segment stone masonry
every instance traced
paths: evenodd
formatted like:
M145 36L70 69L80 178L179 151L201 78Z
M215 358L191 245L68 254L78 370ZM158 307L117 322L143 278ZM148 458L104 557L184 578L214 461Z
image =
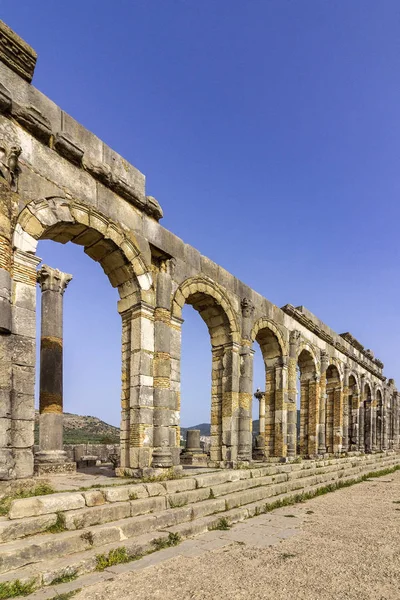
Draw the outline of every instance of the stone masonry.
M208 326L212 356L211 429L211 465L232 466L252 458L251 416L254 343L260 346L265 362L265 387L263 391L263 440L259 440L265 460L274 457L314 456L350 452L372 452L399 448L400 397L393 380L383 376L383 364L349 333L337 334L302 306L277 307L159 224L164 213L156 199L145 194L145 176L31 85L37 54L4 24L0 25L0 479L30 478L34 467L33 447L36 317L37 241L43 239L80 244L88 256L100 263L112 286L119 290L118 310L122 318L121 463L122 472L178 466L180 451L180 369L182 309L186 302L194 307ZM298 432L296 404L298 368L300 372L300 427ZM57 398L43 412L59 417L61 404ZM47 381L49 391L56 383ZM41 431L42 440L50 433Z

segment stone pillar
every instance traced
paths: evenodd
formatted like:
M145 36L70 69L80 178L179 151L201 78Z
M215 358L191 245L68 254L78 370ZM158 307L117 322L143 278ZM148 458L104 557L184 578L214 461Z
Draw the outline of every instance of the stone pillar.
M350 427L351 429L351 409L349 405L349 368L346 364L344 368L343 393L343 438L342 451L344 452L348 451L349 447L349 441L351 434Z
M400 394L396 391L394 395L393 418L393 449L399 449L400 445Z
M377 444L378 436L377 428L378 428L377 402L376 397L376 391L375 394L375 398L371 404L371 434L372 439L371 444L371 451L376 452L378 448Z
M314 378L309 380L309 388L308 392L309 396L309 404L308 409L309 413L308 426L308 448L307 452L309 456L315 456L319 453L318 448L319 443L318 436L320 402L320 377L315 374Z
M359 444L359 451L364 452L365 452L365 443L364 439L365 423L365 408L363 398L363 391L361 395L361 400L359 408L359 434L358 438Z
M246 340L242 340L242 344L247 343L241 347L239 352L240 368L239 391L239 421L238 444L238 461L251 461L252 445L252 396L253 374L253 363L254 351L249 346Z
M222 460L225 466L231 466L238 460L238 434L239 412L239 390L240 368L240 359L239 355L240 347L238 343L231 342L223 346L222 359Z
M327 396L326 389L326 374L329 364L329 355L325 352L321 350L321 366L320 389L320 405L319 416L318 439L318 454L323 455L326 453L326 400Z
M40 366L39 427L39 452L35 455L36 470L39 474L63 472L74 470L76 464L67 462L67 456L63 449L63 295L68 284L71 280L72 276L44 264L38 273L38 282L42 290L41 339Z
M12 235L11 222L12 206L16 199L16 195L12 193L5 179L0 178L0 481L15 478L15 463L11 440L11 400L13 383L12 370L12 339L10 335L12 331Z
M388 450L388 395L386 390L384 390L384 393L382 405L382 412L381 416L382 420L382 450Z
M242 313L242 344L239 353L240 368L239 383L239 413L238 436L238 460L247 462L251 461L252 455L252 400L253 378L253 359L255 351L252 349L251 332L253 322L254 306L252 302L248 298L244 298L241 303Z
M288 370L287 361L286 357L281 357L275 365L275 404L274 427L274 451L273 455L276 457L282 457L286 456L287 450L286 442L287 434L287 413L286 409L287 403L287 392ZM296 414L296 421L297 419L297 412Z
M171 449L170 426L178 426L179 418L171 405L170 383L171 379L171 337L170 322L171 318L170 310L172 287L171 278L167 270L167 264L163 264L157 275L156 284L156 309L154 315L154 362L153 366L154 380L154 446L152 466L168 468L173 465L173 461Z
M290 332L289 358L288 361L288 390L287 413L287 457L296 457L297 439L297 409L296 405L297 387L297 351L300 338L300 334L297 330Z
M343 391L341 385L335 387L334 393L333 408L334 412L333 433L333 453L341 453L343 446L343 435L342 431L343 415Z
M364 401L364 438L365 452L372 453L372 403L370 399Z
M200 443L200 430L187 430L186 444L184 452L182 452L181 457L181 464L188 465L207 466L207 454L203 453Z
M255 439L255 443L254 458L260 460L265 459L265 427L266 423L265 418L265 393L258 388L254 394L254 396L259 402L259 429L258 434Z

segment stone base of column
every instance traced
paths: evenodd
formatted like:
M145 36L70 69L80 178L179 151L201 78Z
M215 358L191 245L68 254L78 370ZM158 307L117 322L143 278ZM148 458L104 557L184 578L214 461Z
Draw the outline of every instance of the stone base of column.
M164 448L160 448L156 448L153 452L152 465L153 468L169 468L173 466L172 454L169 448Z
M55 451L40 451L35 454L34 473L36 475L53 475L71 473L76 473L76 463L73 461L69 461L66 452L61 450Z
M196 452L184 452L181 454L180 461L181 465L208 466L208 462L209 458L207 454Z

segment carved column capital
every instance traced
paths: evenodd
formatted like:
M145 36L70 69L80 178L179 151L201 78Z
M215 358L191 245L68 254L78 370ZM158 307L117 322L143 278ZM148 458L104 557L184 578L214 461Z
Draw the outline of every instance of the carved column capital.
M72 275L67 273L61 272L60 270L51 268L47 265L43 265L38 272L37 276L37 280L41 288L42 292L50 290L57 292L63 295L67 286L72 279Z

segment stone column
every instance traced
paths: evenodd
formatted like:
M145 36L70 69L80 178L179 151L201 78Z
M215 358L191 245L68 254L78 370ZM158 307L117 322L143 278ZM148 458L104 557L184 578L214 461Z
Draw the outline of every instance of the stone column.
M170 310L172 287L171 277L167 270L167 265L165 262L157 274L156 287L156 309L154 315L154 362L153 366L154 380L154 446L152 466L168 468L174 465L171 450L170 426L178 426L180 418L176 423L177 414L172 410L170 389L171 377L171 336L170 323L171 319Z
M239 394L239 423L238 456L238 461L251 461L252 445L252 396L253 374L253 364L254 350L246 345L241 347L239 355L240 365Z
M382 407L381 417L382 421L382 450L387 450L388 446L388 396L386 390L384 390L384 394L383 398Z
M377 401L375 396L374 400L371 404L371 434L372 440L371 451L376 452L378 448L377 445L378 434L377 430L378 426L377 409ZM375 394L376 395L376 391Z
M326 391L326 374L329 364L329 355L325 352L321 350L321 367L320 390L320 402L318 436L318 454L323 455L326 453L326 400L327 396Z
M335 387L334 393L333 408L334 412L333 433L333 453L341 453L343 446L343 432L342 428L343 418L343 391L341 385Z
M351 435L350 426L351 428L351 410L349 406L349 368L346 364L344 368L343 393L343 440L342 451L346 452L349 448L349 439Z
M318 455L318 446L319 442L318 437L319 412L320 408L319 401L320 403L320 377L316 374L309 382L309 403L308 408L309 412L308 449L308 455L312 457Z
M275 407L274 424L275 428L274 435L274 451L273 455L276 457L282 457L286 456L287 450L286 442L287 434L287 413L286 409L287 403L287 386L288 374L287 357L281 357L275 365ZM297 420L297 412L296 414L296 422Z
M364 437L365 451L369 453L372 451L372 403L370 399L364 401Z
M362 398L361 399L359 410L359 433L358 437L359 451L364 452L365 452L364 432L365 424L364 417L365 419L365 411L364 402Z
M258 388L254 394L254 396L259 402L259 430L255 440L255 448L254 457L257 459L261 459L265 458L265 427L266 423L265 416L265 393Z
M63 295L68 284L71 280L72 276L44 264L38 273L38 282L42 291L40 374L39 419L39 452L35 455L36 469L39 474L50 472L60 472L73 470L75 463L68 463L66 453L63 449Z
M297 330L290 332L290 338L288 368L288 389L287 412L287 457L296 457L297 439L297 409L296 405L297 387L297 351L300 338L300 334Z
M400 401L400 394L396 391L394 395L393 408L393 449L399 449L400 443L400 405L399 399Z
M238 460L249 462L252 458L252 400L253 378L253 359L255 351L252 349L251 332L253 322L254 306L252 302L248 298L244 298L241 303L242 315L242 343L239 352L240 369L239 380L239 413L238 436Z

